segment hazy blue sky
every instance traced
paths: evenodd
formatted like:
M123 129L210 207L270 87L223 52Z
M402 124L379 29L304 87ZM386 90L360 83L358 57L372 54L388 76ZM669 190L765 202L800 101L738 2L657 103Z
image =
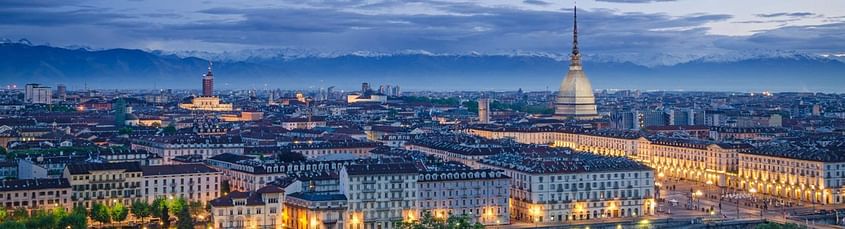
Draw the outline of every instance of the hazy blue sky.
M529 0L519 1L426 1L404 0L368 1L207 1L203 0L129 1L104 0L100 1L66 0L60 1L0 0L0 36L14 40L26 38L37 44L48 43L59 46L79 45L95 48L133 48L172 51L205 51L216 52L266 48L306 50L317 52L392 52L406 50L421 50L434 53L484 53L533 52L566 53L570 45L572 1ZM752 54L780 51L793 51L817 54L845 54L845 1L835 0L601 0L578 2L582 45L584 53L632 58L685 59L729 53Z

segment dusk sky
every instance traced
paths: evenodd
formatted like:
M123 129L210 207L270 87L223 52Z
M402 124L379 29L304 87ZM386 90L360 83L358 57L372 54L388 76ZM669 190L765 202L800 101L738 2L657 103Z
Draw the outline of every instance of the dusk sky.
M26 38L36 44L89 47L94 49L129 48L149 50L227 52L261 49L286 49L325 53L421 51L435 53L486 53L541 52L565 54L570 45L572 1L525 0L521 1L412 1L399 0L377 1L228 1L224 2L183 0L175 1L82 1L78 0L50 1L4 0L0 9L0 37L16 40ZM710 0L706 1L636 0L578 1L582 45L585 55L681 59L739 53L743 55L781 51L826 55L845 54L845 1L831 0L776 1L762 0Z

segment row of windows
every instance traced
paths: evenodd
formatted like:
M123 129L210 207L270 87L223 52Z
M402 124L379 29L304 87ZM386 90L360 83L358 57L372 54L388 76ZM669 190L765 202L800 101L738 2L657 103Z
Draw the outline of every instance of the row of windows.
M16 199L20 196L26 197L31 196L29 197L35 198L36 196L36 192L15 192L11 193L0 193L0 198L1 200L4 196L7 200L12 198L13 195ZM52 191L41 191L37 193L37 196L51 196L55 195L57 198L61 192L62 196L63 195L67 194L69 192L67 190L55 191L50 190ZM31 195L27 194L31 193Z
M62 199L52 199L42 200L20 201L16 201L0 202L0 206L5 206L5 209L13 209L19 207L29 207L36 208L44 205L48 206L56 204L68 204L68 198L64 198Z
M141 177L141 173L121 173L119 174L110 174L88 175L76 175L72 176L72 180L89 180L89 182L103 181L116 180L121 180L126 178L124 177L130 178L134 178Z

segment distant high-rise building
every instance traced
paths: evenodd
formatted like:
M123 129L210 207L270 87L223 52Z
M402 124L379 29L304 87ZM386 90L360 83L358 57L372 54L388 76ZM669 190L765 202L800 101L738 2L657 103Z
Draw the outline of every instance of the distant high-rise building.
M392 90L391 96L401 96L401 93L399 85L397 85L393 87Z
M389 85L380 85L378 92L378 93L388 95L390 94L391 86Z
M38 84L27 84L25 88L25 96L24 100L26 103L39 104L52 104L52 88Z
M485 123L485 124L490 122L490 114L489 107L490 103L489 99L485 98L479 98L478 101L478 111L479 123Z
M625 111L623 112L616 112L611 115L611 122L612 128L624 130L640 130L640 116L639 112L635 111Z
M583 71L580 59L581 56L578 48L577 33L577 10L574 10L573 45L569 70L566 77L562 82L555 103L555 112L554 117L560 119L568 119L587 120L599 118L596 106L595 99L590 82Z
M663 110L658 109L656 110L648 110L641 113L642 117L641 119L642 127L659 126L664 126L668 125L669 117Z
M66 90L66 86L64 84L61 84L57 85L57 95L60 100L64 101L66 98L67 94Z
M362 93L366 93L366 92L371 90L370 85L369 87L369 83L364 82L363 84L362 82L361 91Z
M333 98L334 98L333 93L333 89L334 91L335 86L331 86L326 89L326 97L325 99L327 100Z
M209 62L208 71L207 73L203 75L202 82L203 80L202 96L214 96L213 85L213 81L212 64L213 63Z
M680 109L673 109L668 112L669 118L669 125L704 125L704 118L703 111L701 110L689 108L684 108Z

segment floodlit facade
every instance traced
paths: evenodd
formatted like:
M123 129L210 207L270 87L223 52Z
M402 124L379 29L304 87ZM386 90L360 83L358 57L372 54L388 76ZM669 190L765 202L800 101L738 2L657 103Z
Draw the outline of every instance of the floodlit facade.
M29 213L35 210L51 210L57 208L63 209L70 212L73 206L73 202L71 199L71 186L67 179L61 178L59 179L32 179L10 180L0 180L0 206L3 210L10 211L20 208L26 209Z
M395 222L418 219L419 215L417 201L417 193L418 169L414 163L397 163L395 164L367 164L349 165L343 168L340 173L340 192L347 197L348 209L345 218L349 219L345 228L357 229L370 228L381 228L385 229L396 228Z
M473 170L426 172L420 173L418 181L418 208L422 212L430 212L434 217L447 218L451 215L465 215L469 217L472 223L479 223L483 225L497 225L510 224L509 200L510 194L510 178L499 170L487 170Z
M145 166L141 167L143 174L143 193L148 203L152 203L157 198L165 199L172 198L183 198L189 201L194 201L206 203L220 196L220 180L221 172L217 171L212 168L202 164L179 164L173 165Z
M641 163L622 157L609 157L579 152L571 152L568 148L555 152L528 154L501 154L481 160L486 168L503 170L505 175L511 177L511 217L519 221L539 223L558 223L596 219L633 217L654 214L656 205L654 201L654 173L652 169Z
M82 206L89 208L95 203L105 204L108 205L114 202L120 202L127 206L135 201L144 199L142 188L143 174L139 163L135 162L123 162L119 163L101 163L71 164L66 167L63 177L68 178L72 188L72 193L71 197L75 206Z
M845 200L845 158L841 151L843 146L841 145L828 148L819 147L813 148L789 146L771 146L759 147L741 152L739 156L739 165L738 182L736 188L750 192L763 194L806 203L819 204L842 204Z
M284 221L284 208L285 194L283 189L276 186L267 186L256 191L244 192L235 191L227 194L210 202L212 219L215 228L222 229L247 228L270 228L274 229L289 228Z
M649 139L641 138L638 147L638 153L641 159L654 168L660 175L678 178L724 187L734 186L737 181L736 176L738 169L738 152L752 147L747 144L731 144L725 143L719 144L712 142L684 139L660 138Z

